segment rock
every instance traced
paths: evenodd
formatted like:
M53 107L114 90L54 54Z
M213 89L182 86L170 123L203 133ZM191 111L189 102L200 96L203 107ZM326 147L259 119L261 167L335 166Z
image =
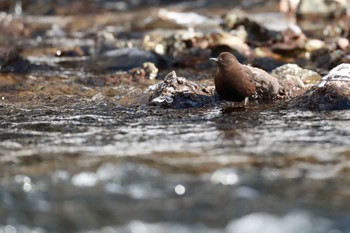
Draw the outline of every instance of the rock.
M310 53L310 61L314 63L314 67L315 66L322 69L329 70L340 64L345 54L344 51L340 50L334 50L330 48L323 48L314 51Z
M101 75L93 75L86 77L79 78L78 81L87 85L98 86L118 86L122 84L130 85L134 85L146 83L150 84L154 78L158 75L158 69L153 63L147 62L143 63L141 67L136 67L131 69L127 71L118 71L111 74Z
M267 57L256 57L251 63L252 66L262 69L268 72L270 72L276 68L282 66L284 63L273 58Z
M302 94L307 90L304 84L300 78L299 77L287 74L283 76L281 76L281 77L278 81L281 86L281 97L283 97L285 99L289 99L293 97L298 96Z
M142 68L145 72L145 76L147 79L154 80L157 76L158 72L158 68L154 64L150 62L145 62L147 63L143 63Z
M57 57L77 57L90 56L90 54L89 47L85 46L80 46L73 48L69 49L65 49L61 50L62 49L57 49L54 55Z
M277 77L279 83L281 87L280 93L281 97L287 99L295 97L300 95L304 93L309 87L313 85L321 79L320 75L315 72L310 70L304 69L295 64L286 64L273 70L271 74Z
M276 98L279 93L280 88L281 88L279 83L277 79L261 69L253 67L249 67L253 74L254 81L256 85L256 93L255 99L262 100L271 100Z
M153 63L147 62L142 64L142 67L137 67L129 70L128 72L127 79L135 83L142 83L147 80L154 80L158 73L158 69L157 68Z
M224 17L223 20L223 26L228 29L233 29L242 30L243 27L247 37L248 38L246 38L248 42L258 46L268 43L278 37L280 33L278 32L267 29L266 27L252 19L242 12L236 10L228 12Z
M28 71L30 67L30 62L27 60L21 57L18 52L14 49L10 48L0 47L0 72L6 72L4 73L11 72L19 72L19 73Z
M344 50L348 49L349 45L350 44L348 39L346 38L339 38L336 44L337 44L337 47L342 50Z
M142 40L141 47L146 50L149 51L151 51L157 54L161 55L165 55L168 48L168 46L167 41L170 39L167 39L173 36L174 35L163 35L166 34L159 31L155 31L157 32L150 32L145 35Z
M133 45L130 41L118 39L114 33L106 29L98 32L95 39L95 53L98 54L102 54L108 51L124 48L131 48L134 46Z
M321 76L316 72L311 70L305 69L302 68L295 64L286 64L274 69L271 73L271 74L279 79L283 79L283 77L289 75L289 76L293 76L298 78L308 87L312 86L318 82L321 78Z
M306 51L311 52L316 50L321 49L326 47L326 43L324 41L316 39L310 39L306 42L305 47Z
M241 38L233 34L222 31L223 32L213 33L209 34L206 39L208 42L208 47L213 48L220 46L225 46L231 49L233 49L237 51L245 56L249 56L251 54L249 46L245 43L245 41Z
M335 14L339 14L342 12L344 13L346 10L347 2L342 0L341 1L337 0L304 0L303 2L302 0L299 9L299 14L303 15L314 15L326 17L326 16L330 16Z
M147 62L151 62L157 65L158 60L154 54L150 52L136 48L122 48L120 49L112 50L104 53L95 57L86 65L88 69L99 70L127 70L136 67L140 67L143 63Z
M273 44L271 48L274 52L285 54L291 54L292 51L298 52L298 50L304 49L306 44L307 38L304 34L299 26L292 24L281 34L282 36L282 41L278 41L278 42Z
M214 94L214 89L205 88L193 82L191 82L182 77L177 77L175 71L172 71L165 77L163 81L150 87L150 91L154 91L150 97L149 102L152 105L179 109L180 108L200 107L206 104L214 102L216 98Z
M307 91L302 95L293 100L291 105L297 108L313 110L337 110L350 109L350 64L341 64L331 70L328 75L324 76L320 81L320 82Z
M179 12L171 11L164 9L160 9L155 15L153 14L147 18L143 20L141 24L135 24L134 27L145 30L164 29L178 29L195 28L201 30L213 30L213 28L219 28L220 20L211 19L205 16L192 12Z
M153 53L157 54L160 61L160 67L167 68L176 66L177 67L196 67L201 65L207 62L210 54L210 50L208 48L208 39L204 37L202 33L198 33L192 30L188 30L166 31L158 30L158 31L150 33L144 36L141 44L142 48L148 51L152 51Z

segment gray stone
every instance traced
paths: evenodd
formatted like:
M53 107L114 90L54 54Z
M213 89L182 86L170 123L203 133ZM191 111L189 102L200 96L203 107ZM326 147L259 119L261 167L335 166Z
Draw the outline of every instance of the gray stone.
M253 77L256 85L257 91L256 99L267 100L276 98L279 93L280 88L281 88L279 83L277 79L261 69L253 67L249 67L253 74Z
M335 110L350 109L350 64L341 64L329 71L329 74L323 77L318 84L315 85L309 90L302 95L298 97L292 102L292 106L298 108L316 110Z
M143 65L143 63L148 62L154 63L157 66L158 61L156 56L152 53L147 51L136 48L122 48L119 49L108 51L94 57L87 65L89 69L98 70L104 69L113 70L127 70L135 67L139 67Z
M193 82L188 81L185 77L177 77L175 71L172 71L165 77L163 81L157 84L153 85L149 88L153 92L149 100L150 104L163 107L176 108L182 108L199 107L212 102L215 100L214 91L213 89L211 90L205 88Z

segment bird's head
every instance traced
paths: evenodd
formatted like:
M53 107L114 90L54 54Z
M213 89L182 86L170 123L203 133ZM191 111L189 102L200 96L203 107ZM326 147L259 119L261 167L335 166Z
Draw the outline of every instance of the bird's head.
M213 61L217 63L219 67L223 68L232 66L233 65L238 63L238 62L235 56L232 54L228 52L221 52L217 58L210 58L209 60Z

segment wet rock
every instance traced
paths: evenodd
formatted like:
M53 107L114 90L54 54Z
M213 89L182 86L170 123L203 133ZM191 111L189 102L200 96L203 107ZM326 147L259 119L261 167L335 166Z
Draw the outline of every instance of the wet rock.
M303 16L311 15L315 16L315 15L324 17L333 15L338 15L342 13L345 13L347 5L347 1L329 0L304 0L303 2L302 0L299 9L299 14Z
M324 41L316 39L311 39L306 42L305 47L306 51L310 52L320 49L324 48L326 45Z
M233 10L231 11L230 11L223 16L223 26L226 28L231 29L235 27L238 22L243 20L246 16L247 17L242 11L237 10Z
M152 81L158 74L158 68L152 63L146 62L140 67L136 67L131 69L127 71L116 71L111 74L95 75L90 75L86 77L85 76L77 79L77 82L82 83L89 86L117 86L123 84L130 85L134 85L146 83L146 84L155 83Z
M155 65L155 64L148 62L147 62L142 65L142 68L145 72L145 77L148 79L153 80L155 79L157 75L159 70L158 69Z
M342 50L344 50L348 49L348 48L350 44L349 40L346 38L339 38L336 43L338 48Z
M249 56L250 54L250 49L248 45L239 37L230 33L224 32L220 32L218 33L212 33L205 38L208 42L208 47L213 48L221 46L225 46L229 48L237 51L241 54L245 56Z
M107 77L105 81L105 85L111 86L112 85L118 85L122 83L125 84L139 83L143 83L147 81L148 80L154 80L158 73L158 69L153 63L147 62L143 63L141 67L137 67L133 68L126 72L118 72L113 75Z
M37 25L32 25L19 18L14 16L13 14L9 14L2 12L0 15L0 26L1 36L4 37L4 36L10 38L28 38L32 36L37 33L47 30ZM11 44L12 44L16 41L11 40L13 41L9 41L10 43ZM3 40L2 43L4 42Z
M251 19L246 15L239 11L235 10L229 12L224 16L223 20L223 24L225 28L232 29L236 29L241 27L245 27L244 28L247 33L247 41L252 44L259 46L269 43L277 38L280 34L279 32L273 31L270 30L265 27L257 22Z
M282 66L284 63L273 58L267 57L256 57L258 58L253 58L255 59L251 62L252 66L262 69L268 72L270 72L276 68Z
M141 45L142 48L148 51L151 51L157 54L161 55L165 55L167 51L168 47L168 45L167 41L170 39L166 38L171 36L167 35L163 35L166 34L161 32L155 31L157 32L152 32L148 33L143 37Z
M172 71L166 76L162 82L157 84L150 87L150 90L153 91L152 95L150 96L149 103L153 105L172 108L181 108L200 107L206 104L211 103L217 98L214 95L214 88L206 88L199 85L193 82L191 82L182 77L177 77L175 71Z
M255 99L262 100L271 100L276 98L279 92L280 88L280 86L276 78L272 76L263 70L255 67L249 67L253 74L254 81L256 85L256 92Z
M282 40L277 40L277 42L272 45L271 49L275 52L288 55L292 54L293 57L294 52L298 52L298 50L301 50L305 48L305 43L306 45L307 38L302 31L297 25L290 25L282 34Z
M320 75L315 72L310 70L304 69L295 64L286 64L280 67L279 67L272 71L272 75L278 78L278 81L281 87L280 93L280 97L287 99L303 94L309 87L313 85L321 79Z
M298 96L302 94L306 91L306 88L304 84L300 78L296 76L290 75L286 74L288 75L280 76L282 77L278 80L281 86L281 91L280 89L281 95L281 97L285 99L289 99L293 97Z
M209 62L207 58L210 56L211 51L216 51L220 48L224 48L223 51L235 51L242 56L246 57L250 55L250 48L241 38L231 33L222 31L207 33L209 34L198 32L190 29L188 30L179 30L170 32L158 30L154 32L148 33L144 37L141 44L142 48L148 51L151 51L159 55L165 62L168 67L198 67Z
M207 59L210 54L214 54L218 55L221 52L226 51L230 51L236 55L238 59L242 61L251 54L250 48L245 42L242 38L237 36L232 33L222 31L218 31L204 35L194 37L189 40L185 41L186 44L194 48L202 49L203 56L201 56L205 61L209 61ZM198 57L198 51L196 55Z
M167 46L166 55L162 57L164 57L170 67L176 66L177 67L187 67L191 66L193 67L206 61L209 55L210 51L204 46L200 44L196 43L202 36L192 31L188 31L186 32L178 32L171 37L167 41Z
M133 46L132 42L130 41L118 39L116 35L112 32L106 29L105 29L98 32L95 39L95 53L98 54L102 54L108 51L109 51L122 48L132 48Z
M314 51L310 53L310 60L317 68L321 68L327 70L329 70L341 63L342 59L344 56L344 51L340 50L334 50L330 48L323 48Z
M171 11L164 9L160 9L155 15L150 16L144 20L143 20L141 24L135 27L145 30L151 30L163 28L164 29L179 29L194 28L202 30L213 30L213 28L219 28L219 21L214 19L209 18L194 12L179 12Z
M208 39L201 33L197 33L192 30L180 30L172 33L159 31L148 34L143 38L142 44L142 48L157 54L160 60L160 67L199 67L208 62L208 58L210 55L210 50L208 47Z
M154 80L158 73L158 69L157 68L153 63L147 62L145 63L143 63L141 67L134 68L128 71L128 77L131 81L140 83L146 80Z
M104 53L93 58L93 60L88 63L87 66L88 69L97 70L127 70L136 67L142 66L143 63L147 62L151 62L157 65L158 60L154 54L150 52L137 48L122 48L120 49L108 51Z
M324 76L319 83L314 86L309 90L302 95L293 100L292 106L297 108L315 110L337 110L350 109L350 64L341 64L331 70L328 75Z
M305 69L302 68L295 64L286 64L274 69L271 73L271 74L279 79L283 79L284 76L293 76L298 78L307 86L305 87L310 87L317 83L321 78L321 76L316 72L311 70Z
M87 46L81 46L70 49L57 49L55 53L55 56L58 57L76 57L89 56L90 54L89 47Z
M16 50L11 48L0 47L0 72L25 72L29 70L30 64L26 59L22 58Z
M270 72L274 69L286 63L284 62L283 61L283 57L279 54L272 52L270 47L256 47L252 52L253 56L253 60L250 62L252 66L260 68L268 72Z
M200 69L204 67L209 64L208 59L209 56L211 51L209 49L205 49L193 47L193 48L186 49L186 50L176 56L175 60L171 62L170 60L169 64L170 64L174 67L185 67L183 68L190 67Z

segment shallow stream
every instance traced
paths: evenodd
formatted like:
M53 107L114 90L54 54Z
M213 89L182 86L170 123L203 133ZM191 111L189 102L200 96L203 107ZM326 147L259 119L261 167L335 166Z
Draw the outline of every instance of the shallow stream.
M91 29L87 18L80 17L63 31L60 27L34 26L32 36L21 35L1 36L1 45L6 46L13 42L22 49L23 54L34 66L26 73L0 73L0 233L88 232L93 233L159 233L163 232L190 233L250 233L254 232L269 233L340 233L350 232L350 111L311 111L291 109L287 103L279 102L263 104L252 103L245 109L231 109L230 103L222 102L201 108L183 109L166 109L147 105L147 89L151 83L141 84L104 85L105 76L80 66L89 56L54 57L55 52L65 48L72 52L76 46L95 46L93 34L117 18L96 17ZM212 82L211 75L214 69L212 65L209 70L196 70L193 76L189 70L176 68L187 77ZM32 16L27 18L28 25L34 22L54 24L72 19L68 17ZM265 21L272 21L275 28L280 15L275 13L266 13ZM107 28L118 33L124 27ZM260 13L254 16L259 20L265 17ZM206 5L209 1L194 1ZM3 14L2 23L9 15ZM128 31L124 36L134 36ZM109 6L110 1L102 1Z

